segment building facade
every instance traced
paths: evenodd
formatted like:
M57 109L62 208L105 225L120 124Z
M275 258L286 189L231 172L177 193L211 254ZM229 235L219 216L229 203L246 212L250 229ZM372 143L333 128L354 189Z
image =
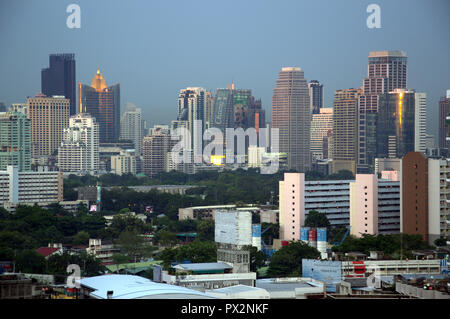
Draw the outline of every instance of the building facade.
M310 109L312 114L319 114L320 110L323 106L323 84L316 80L311 80L308 84L309 93L310 97Z
M374 157L368 158L367 152L374 148L374 139L375 135L374 128L379 105L379 95L393 91L396 89L407 89L407 56L405 52L401 51L375 51L369 53L368 62L368 76L363 80L362 93L358 99L358 111L359 115L358 120L358 151L357 161L358 173L371 173L373 170L373 161Z
M312 160L324 159L329 157L324 157L324 138L329 136L332 132L333 128L333 108L320 108L319 113L312 113L310 145Z
M283 153L287 153L288 159L288 168L303 172L310 170L311 166L310 137L310 122L311 118L310 105L310 97L304 73L300 68L294 67L284 67L280 72L274 90L272 101L272 128L279 128L279 151Z
M332 156L333 162L333 173L337 173L341 170L348 170L355 174L356 170L357 152L358 148L357 144L358 118L358 98L361 93L360 89L350 88L352 89L336 90L334 97L333 122L332 142L333 140L333 152Z
M450 90L447 89L446 96L441 98L439 102L439 147L442 148L450 149Z
M52 156L57 150L63 138L63 130L69 126L70 110L70 100L60 96L48 97L42 94L38 94L33 98L27 98L28 117L31 122L32 157L47 156Z
M64 129L63 140L58 150L58 162L59 168L62 172L85 173L96 174L99 169L99 127L96 119L86 113L79 113L79 114L72 116L69 121L69 127Z
M106 83L98 68L97 72L92 81L90 86L78 82L78 101L79 113L89 113L94 117L95 117L99 125L99 130L100 142L103 143L117 142L120 135L120 83L112 86L107 87Z
M77 113L76 108L76 71L75 54L51 54L49 57L49 68L42 69L41 74L41 91L44 95L51 96L63 96L70 100L70 115L73 115Z
M31 126L30 121L25 114L14 112L0 112L0 170L6 170L7 166L17 166L20 171L27 171L31 170Z
M14 207L20 204L23 205L29 205L31 206L35 204L42 206L63 201L63 181L61 172L48 171L44 172L24 171L19 171L18 166L8 166L6 170L0 171L0 195L0 203L8 210L14 209Z
M135 150L136 156L140 156L142 151L143 128L143 124L141 112L141 109L136 107L133 103L127 103L124 111L121 117L120 126L120 140L129 140L133 142Z
M143 142L143 171L146 175L150 176L154 176L161 172L165 170L168 152L172 149L173 142L169 133L164 130L160 128L157 128L151 132L153 133L144 137Z

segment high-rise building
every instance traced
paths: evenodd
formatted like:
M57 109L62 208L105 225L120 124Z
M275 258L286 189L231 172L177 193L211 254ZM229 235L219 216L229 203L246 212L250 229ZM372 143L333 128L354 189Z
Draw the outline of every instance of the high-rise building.
M407 234L417 234L421 235L423 240L428 241L429 229L428 184L428 160L423 153L417 152L409 152L402 158L401 179L401 232Z
M143 134L142 136L143 128L142 128L143 124L141 112L141 109L136 107L133 103L126 103L125 109L121 117L120 126L120 140L131 140L134 144L136 157L141 155Z
M427 148L427 141L428 137L427 132L427 97L426 93L420 92L416 92L414 97L415 101L415 107L414 111L415 113L415 117L414 150L418 152L422 152L425 153Z
M51 54L49 57L49 68L42 69L41 74L41 91L44 95L51 96L57 95L58 96L63 96L70 100L70 115L73 115L77 113L76 108L76 70L74 54Z
M58 151L58 164L60 171L64 172L81 173L86 173L95 174L99 169L99 128L95 118L86 113L79 113L79 114L72 116L69 121L69 127L65 129L64 128L63 139Z
M401 158L409 152L413 152L415 148L415 140L416 112L415 91L395 90L392 92L379 95L378 112L374 114L376 119L375 124L376 128L374 136L374 141L371 143L373 147L367 147L367 158L374 163L375 158Z
M211 126L220 129L225 137L226 128L234 128L234 121L233 90L228 88L226 89L217 89L214 101L214 113L213 120Z
M214 115L214 97L212 93L213 92L207 91L205 94L205 105L204 118L204 122L205 128L208 128L212 126Z
M388 93L397 89L407 89L407 57L405 52L401 51L376 51L369 53L368 62L368 76L363 80L362 93L359 97L358 104L358 142L357 171L360 173L370 173L373 169L373 158L369 151L374 149L376 141L375 140L376 114L378 110L380 94Z
M310 170L311 166L310 137L310 122L311 118L309 93L304 73L299 67L284 67L279 73L272 100L272 127L279 129L279 150L283 153L287 153L288 168L303 172Z
M446 96L441 98L439 104L439 147L442 148L450 149L450 90L447 89Z
M361 93L361 89L350 88L352 89L336 90L334 98L333 121L333 134L332 132L333 150L332 158L333 160L333 172L336 173L342 170L347 170L351 171L355 174L356 170L357 150L358 106L358 98Z
M7 166L16 166L19 171L27 171L31 170L31 126L30 121L25 114L14 112L0 112L0 170L6 170Z
M303 227L306 219L310 211L315 210L326 215L332 226L346 226L355 225L353 232L360 233L388 234L399 233L400 229L400 181L384 177L377 180L377 176L372 174L362 175L357 174L355 180L333 180L305 181L305 173L284 173L284 180L279 182L279 206L280 240L300 240L300 231L299 227Z
M6 106L4 102L0 102L0 112L6 112L7 111Z
M89 113L94 117L95 117L99 125L100 138L100 142L103 143L117 142L120 135L120 83L107 87L106 83L98 68L90 86L78 83L78 91L79 113Z
M374 235L378 234L378 177L374 174L357 174L355 182L350 182L350 234L359 237L365 234Z
M280 239L289 241L291 240L295 241L300 239L300 227L304 226L305 218L305 178L304 173L284 173L284 180L279 182L279 210L280 232Z
M310 97L310 105L311 113L314 114L319 114L320 110L323 106L323 84L319 83L319 81L315 80L311 80L308 84L309 93Z
M146 175L150 176L154 176L161 172L163 172L167 166L167 156L168 152L172 149L173 142L169 133L168 130L166 131L159 127L154 129L153 129L151 134L144 137L143 142L143 171Z
M188 88L180 90L178 98L178 121L187 121L187 128L190 134L190 141L189 148L197 151L193 154L201 154L203 147L203 133L205 126L205 101L206 89L199 87L188 87ZM201 161L201 155L199 160Z
M324 141L324 137L328 137L329 134L332 134L333 126L333 108L320 108L320 113L312 114L311 129L311 140L310 145L312 157L313 161L318 159L322 159L326 158L323 153L324 149L323 143Z
M59 147L63 137L63 130L69 126L70 108L70 100L61 96L48 97L42 94L38 94L33 98L28 98L27 101L28 117L31 121L32 157L47 156L52 156Z

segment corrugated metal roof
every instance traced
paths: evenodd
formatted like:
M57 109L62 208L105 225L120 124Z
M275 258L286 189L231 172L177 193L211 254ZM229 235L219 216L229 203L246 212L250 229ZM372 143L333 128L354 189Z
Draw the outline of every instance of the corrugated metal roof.
M178 286L160 283L156 283L146 278L132 275L116 275L113 274L109 275L98 276L81 279L80 284L85 287L94 290L90 294L92 297L100 299L107 299L107 291L113 291L112 299L128 299L149 298L147 299L157 298L163 295L165 298L172 299L185 297L188 298L203 298L208 299L213 297L198 291Z
M178 264L172 268L179 269L195 271L214 270L219 270L232 269L233 267L225 263L221 262L216 262L218 263L196 263L182 264Z

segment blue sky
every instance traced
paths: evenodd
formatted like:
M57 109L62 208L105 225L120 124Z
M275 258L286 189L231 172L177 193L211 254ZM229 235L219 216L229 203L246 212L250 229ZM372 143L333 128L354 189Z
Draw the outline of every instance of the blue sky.
M40 91L40 70L48 65L48 54L53 53L75 53L77 68L77 82L89 83L99 66L109 86L120 81L122 108L127 100L142 108L145 117L150 124L167 123L176 117L178 91L187 86L202 86L211 90L224 87L233 80L238 88L251 88L256 97L260 97L270 120L273 89L280 68L284 66L297 66L303 69L307 80L317 79L324 84L326 106L331 106L334 90L360 86L367 72L367 58L370 50L405 50L408 56L408 87L428 93L429 133L436 134L438 100L450 87L449 35L450 25L450 0L417 1L413 0L382 1L378 0L305 1L271 0L227 0L156 1L78 0L0 0L0 100L6 103L23 102ZM367 14L366 7L373 2L381 7L381 29L369 29L366 25ZM81 7L81 29L68 29L66 7L73 2Z

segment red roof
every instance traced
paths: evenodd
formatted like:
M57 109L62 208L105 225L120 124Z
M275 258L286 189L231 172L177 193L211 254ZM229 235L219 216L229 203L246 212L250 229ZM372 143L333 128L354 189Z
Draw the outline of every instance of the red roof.
M59 250L59 248L45 247L41 247L35 251L37 251L37 252L45 257L52 255L54 253Z

